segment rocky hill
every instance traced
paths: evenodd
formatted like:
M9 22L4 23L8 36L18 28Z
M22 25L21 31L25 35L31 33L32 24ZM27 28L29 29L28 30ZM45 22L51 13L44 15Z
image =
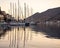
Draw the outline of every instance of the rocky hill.
M49 9L41 13L38 12L27 18L26 17L26 22L31 22L31 21L39 23L38 22L52 21L55 21L60 20L60 7L55 8Z

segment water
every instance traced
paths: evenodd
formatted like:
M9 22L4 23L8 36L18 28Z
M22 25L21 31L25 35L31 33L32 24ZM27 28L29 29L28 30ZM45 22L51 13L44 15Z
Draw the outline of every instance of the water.
M19 27L14 27L2 28L1 26L0 31L0 48L60 48L60 27L54 26L34 26L26 27L22 26L24 27L21 26Z

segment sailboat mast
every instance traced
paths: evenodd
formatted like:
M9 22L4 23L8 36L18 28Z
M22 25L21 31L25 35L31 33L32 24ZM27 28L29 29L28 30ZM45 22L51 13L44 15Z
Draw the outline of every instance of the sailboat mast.
M24 3L24 15L26 19L26 3Z
M16 2L15 5L15 20L16 18L16 11L17 13L16 6Z
M33 13L33 9L31 7L31 16ZM31 21L33 21L33 17L32 16Z
M14 16L14 2L13 4L13 18Z
M12 5L10 1L10 15L12 15Z
M24 21L25 23L26 15L26 3L24 3Z
M33 13L33 9L31 7L31 16Z
M19 0L18 1L18 22L19 20Z
M24 18L23 15L23 9L21 9L21 13L22 19Z
M27 4L27 16L29 16L29 6Z

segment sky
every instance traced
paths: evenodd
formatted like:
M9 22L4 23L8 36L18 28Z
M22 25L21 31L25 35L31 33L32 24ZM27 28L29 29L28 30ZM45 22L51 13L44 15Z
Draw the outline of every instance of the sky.
M60 7L60 0L19 0L20 1L20 5L23 6L24 2L29 5L29 6L33 8L34 13L38 12L42 12L46 10L51 8ZM0 5L2 9L3 10L7 12L9 12L9 5L11 1L12 3L15 2L17 3L18 0L4 0L0 0Z

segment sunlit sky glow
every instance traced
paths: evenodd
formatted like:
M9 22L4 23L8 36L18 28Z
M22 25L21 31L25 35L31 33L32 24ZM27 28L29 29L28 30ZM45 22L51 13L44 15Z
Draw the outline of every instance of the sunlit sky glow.
M19 0L21 5L21 7L24 3L25 2L31 7L33 8L35 14L36 11L37 12L42 12L50 8L59 7L60 7L60 0ZM16 4L18 0L0 0L0 6L3 8L1 9L7 12L9 11L9 3L12 2L16 2Z

